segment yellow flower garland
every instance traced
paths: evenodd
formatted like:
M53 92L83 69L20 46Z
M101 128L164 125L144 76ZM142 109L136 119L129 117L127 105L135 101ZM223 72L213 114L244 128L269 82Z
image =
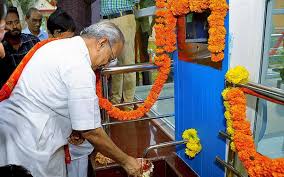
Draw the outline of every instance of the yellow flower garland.
M227 72L225 76L227 81L234 84L246 84L248 82L249 78L249 72L242 66L236 66L236 67L231 69Z
M196 130L194 129L188 129L183 132L182 137L185 140L187 140L185 152L190 158L194 158L196 155L197 154L201 151L202 147L201 143Z

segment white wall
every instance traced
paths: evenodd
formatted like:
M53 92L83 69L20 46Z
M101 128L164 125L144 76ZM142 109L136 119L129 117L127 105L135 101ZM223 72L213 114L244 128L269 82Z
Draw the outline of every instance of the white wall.
M229 19L229 67L231 68L236 66L241 65L246 67L250 73L250 81L258 83L260 79L261 61L262 57L263 39L265 16L265 0L230 0L229 5L230 10L229 11L230 16ZM256 98L248 95L247 112L247 117L251 122L251 128L254 128L256 102ZM236 164L237 169L244 174L246 173L239 161L237 161Z
M265 0L230 0L230 11L229 34L229 55L229 64L231 68L237 65L241 65L246 67L250 73L250 81L257 82L259 81L260 77L261 59L262 55L263 39L265 16ZM248 97L248 110L247 115L252 121L255 116L255 105L256 99L253 97Z

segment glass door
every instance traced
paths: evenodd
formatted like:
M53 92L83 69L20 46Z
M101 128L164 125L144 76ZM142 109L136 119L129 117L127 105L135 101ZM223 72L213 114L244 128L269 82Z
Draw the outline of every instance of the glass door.
M284 22L284 0L269 0L267 8L266 18L265 37L263 51L263 57L261 75L261 84L279 89L284 90ZM263 100L259 99L257 109L257 120L255 126L255 144L256 142L258 152L269 157L274 158L284 157L284 106Z

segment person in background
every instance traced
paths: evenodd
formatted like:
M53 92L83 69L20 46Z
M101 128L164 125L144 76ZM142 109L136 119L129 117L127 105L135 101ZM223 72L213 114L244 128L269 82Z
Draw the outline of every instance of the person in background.
M73 37L75 34L76 26L74 21L71 16L64 11L60 8L57 8L49 17L47 21L47 26L49 37L54 38L64 38Z
M0 0L0 61L3 57L4 59L5 53L5 52L2 42L3 39L5 34L5 19L7 11L6 3L5 0Z
M4 166L1 166L0 168L0 172L1 176L10 177L32 177L32 176L24 167L16 165L8 165ZM7 12L6 0L0 0L0 59L4 57L5 55L4 46L3 48L2 42L1 42L4 37L5 33L5 19Z
M137 19L136 20L137 26L137 30L135 38L136 59L138 59L138 55L141 63L149 62L150 57L148 51L148 46L149 38L152 34L152 30L154 23L155 25L155 21L154 17L150 23L150 19L147 15L147 17L141 17ZM146 8L151 6L155 6L155 0L140 0L139 7L137 8L141 9ZM142 81L143 85L149 85L153 84L151 83L150 72L148 71L144 71L146 72L142 72ZM139 73L137 73L138 77L137 76L137 81L139 81ZM139 56L137 51L137 50L139 51Z
M91 18L92 14L91 5L95 0L57 0L57 2L56 6L61 8L66 12L73 18L76 25L76 29L75 34L77 35L86 27L95 23L92 23Z
M6 177L33 177L28 170L23 167L24 166L14 165L7 165L5 166L1 166L0 168L0 172L1 176Z
M109 21L117 25L121 30L125 37L125 47L121 56L118 61L118 65L126 65L135 64L135 58L134 41L136 30L136 23L134 13L133 11L137 2L138 4L140 0L101 0L101 16L103 20ZM136 73L128 73L126 74L120 74L112 75L112 82L111 84L112 88L112 92L111 101L116 104L123 102L132 102L134 98L136 83ZM134 106L124 106L123 109L127 111L132 110Z
M5 52L5 56L4 58L0 60L0 89L3 85L8 79L14 70L16 68L23 58L36 43L39 42L39 39L33 35L21 33L21 29L22 30L19 18L19 15L16 7L9 7L7 13L7 15L5 19L6 23L5 28L6 32L4 38L2 42L4 47Z
M24 29L23 29L22 33L29 34L31 34L38 37L41 40L47 39L48 37L48 33L41 29L42 21L43 16L42 15L40 11L36 8L32 7L27 12L25 19L27 23L27 27Z

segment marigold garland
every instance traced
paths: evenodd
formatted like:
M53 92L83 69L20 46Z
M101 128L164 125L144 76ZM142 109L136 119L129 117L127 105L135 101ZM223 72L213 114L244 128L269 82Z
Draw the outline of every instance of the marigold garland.
M202 144L201 146L200 140L198 136L197 131L194 129L188 129L183 132L182 137L185 140L187 140L185 152L190 158L194 158L202 149Z
M156 12L156 23L154 27L156 34L156 44L157 48L156 51L155 64L160 67L158 68L159 73L148 96L143 103L135 110L126 112L121 110L118 108L113 106L111 102L104 98L102 94L102 89L99 74L97 77L96 91L99 99L99 103L100 107L106 110L110 117L122 120L127 120L136 119L142 117L145 113L149 111L157 99L167 78L170 71L171 60L168 54L176 50L176 26L177 20L174 15L186 15L189 11L196 12L202 12L207 9L211 10L210 18L208 18L210 28L209 32L210 36L208 40L209 44L208 48L212 53L212 61L221 61L224 57L224 52L223 54L226 31L224 27L224 20L228 7L226 0L183 0L179 1L173 0L156 0L156 6L159 8Z
M224 26L224 20L228 10L228 5L226 1L227 0L178 0L180 1L172 0L168 0L168 9L170 9L175 16L180 16L185 15L191 12L201 13L207 10L210 10L211 12L210 16L208 17L209 29L208 50L212 53L211 56L211 60L215 62L217 62L223 60L224 56L225 42L226 30Z
M284 159L271 159L262 155L256 151L253 138L250 127L250 123L246 119L246 99L245 94L241 88L234 87L236 88L226 88L222 93L224 101L224 105L226 110L224 115L227 121L227 133L231 136L232 140L230 145L232 150L237 152L240 160L241 160L249 175L253 177L277 177L284 176ZM238 66L238 67L232 69L227 72L226 77L227 81L236 84L242 83L245 84L248 80L248 71L243 67Z
M147 112L148 112L153 105L156 101L162 89L162 88L168 77L169 71L170 73L171 60L168 53L175 51L176 39L175 29L176 23L176 19L173 15L167 8L163 8L167 6L167 2L164 0L156 0L156 6L162 9L157 9L156 16L157 16L155 28L156 32L156 44L157 48L156 52L155 63L159 67L158 71L159 71L157 78L152 87L149 94L145 100L144 103L139 106L136 110L130 111L123 111L118 108L113 106L111 102L103 97L102 92L102 88L100 78L98 74L97 75L96 91L99 99L99 103L100 107L106 110L110 117L115 118L121 120L127 120L136 119L141 117Z

